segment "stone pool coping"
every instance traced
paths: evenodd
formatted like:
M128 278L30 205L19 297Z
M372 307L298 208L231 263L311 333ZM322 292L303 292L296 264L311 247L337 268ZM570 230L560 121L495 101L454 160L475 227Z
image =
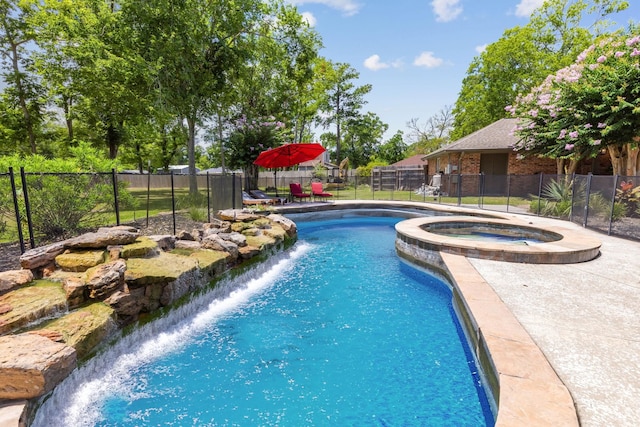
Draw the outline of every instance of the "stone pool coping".
M425 217L408 219L397 224L396 228L399 238L412 245L417 245L426 250L450 253L476 258L490 259L499 261L541 264L567 264L588 261L598 256L601 242L570 229L559 227L533 227L530 222L522 221L510 218L487 218L463 216L449 216L445 217ZM484 225L509 226L526 230L538 229L562 236L561 240L524 245L518 245L509 243L456 238L458 237L428 232L425 228L432 224L456 223L461 222L471 224Z
M445 253L440 253L453 287L453 303L478 361L481 366L497 409L495 426L538 426L542 425L573 426L580 425L572 396L543 353L513 314L490 286L464 256Z

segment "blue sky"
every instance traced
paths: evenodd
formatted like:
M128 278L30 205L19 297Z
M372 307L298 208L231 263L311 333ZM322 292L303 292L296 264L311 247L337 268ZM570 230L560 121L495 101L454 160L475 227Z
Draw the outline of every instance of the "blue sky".
M532 11L543 4L542 0L289 0L321 35L325 47L321 51L321 55L335 62L347 62L360 73L359 85L369 84L373 86L363 110L373 112L389 125L385 140L400 130L406 135L409 131L405 123L416 117L422 123L449 105L454 105L471 60L486 46L498 40L506 29L527 24ZM610 18L624 27L631 20L640 21L640 0L630 0L631 5L625 12Z

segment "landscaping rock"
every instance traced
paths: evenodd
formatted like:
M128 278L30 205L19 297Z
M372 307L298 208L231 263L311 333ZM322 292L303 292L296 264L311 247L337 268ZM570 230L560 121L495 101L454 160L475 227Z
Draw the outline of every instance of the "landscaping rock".
M0 296L0 306L10 307L12 309L0 315L0 334L4 334L25 326L40 319L53 316L55 313L65 311L67 306L65 293L60 284L43 280L38 280L34 285L16 289Z
M156 256L160 253L159 252L158 243L154 240L147 237L139 237L134 243L128 244L123 246L120 252L120 257L125 259L134 258L140 258Z
M47 338L34 334L20 334L0 336L0 399L29 399L37 397L50 391L59 383L70 374L76 366L76 352L73 348L63 344L54 342Z
M289 238L297 236L297 227L295 223L291 220L279 214L270 214L267 218L273 222L281 226L286 233Z
M124 275L127 265L124 260L121 259L97 266L87 271L86 282L89 293L89 297L93 299L103 299L124 285Z
M22 268L32 270L54 263L55 257L65 251L65 242L57 242L52 244L28 250L20 256L20 264Z
M202 248L200 242L184 240L176 240L175 243L175 249L194 250L198 250Z
M202 247L208 249L219 251L224 251L230 254L232 260L236 260L239 256L238 249L238 245L233 242L223 239L219 234L214 234L206 237L202 242Z
M161 253L158 257L152 258L133 258L126 261L127 268L125 274L125 281L129 287L134 288L155 283L168 283L177 280L180 276L189 272L197 270L198 266L198 260L187 256L176 255L172 253Z
M67 251L55 257L56 265L64 271L77 272L84 272L90 268L105 262L107 258L107 252L103 250L97 250L93 251Z
M114 310L107 305L101 302L97 302L68 313L59 318L50 320L42 325L43 329L60 334L66 345L74 348L78 359L83 359L89 355L99 344L103 342L117 330ZM32 331L33 334L38 331Z
M218 236L227 241L231 242L235 244L239 247L242 247L247 245L246 241L246 237L240 233L234 232L230 232L232 233L219 233Z
M239 248L239 256L243 259L248 259L252 258L256 256L260 253L260 249L256 247L247 245Z
M209 280L218 275L222 274L227 268L227 264L231 261L231 257L227 252L210 250L200 250L190 254L190 257L196 258L198 261L198 265L203 277Z
M115 310L118 320L122 323L127 324L136 320L141 312L148 311L149 301L145 296L145 288L132 289L131 292L117 291L110 295L104 302Z
M12 270L8 271L0 272L0 294L1 294L15 288L26 284L30 282L34 279L33 274L30 270Z
M138 238L139 234L137 230L134 232L118 227L113 227L109 228L103 228L98 232L86 233L76 237L64 241L65 248L105 248L111 245L125 245L133 243Z
M244 222L253 221L262 217L262 216L255 213L251 211L243 210L230 209L228 210L222 210L217 212L217 217L224 221L228 221L233 222L240 221Z
M163 251L169 251L175 248L176 237L169 235L152 235L147 237L156 242L158 248Z
M68 277L63 280L63 288L65 292L69 309L77 308L88 300L88 287L84 280L78 277Z

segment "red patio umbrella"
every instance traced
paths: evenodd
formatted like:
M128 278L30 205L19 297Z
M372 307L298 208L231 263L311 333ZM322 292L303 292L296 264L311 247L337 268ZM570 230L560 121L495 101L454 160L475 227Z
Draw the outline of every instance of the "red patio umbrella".
M294 143L287 144L261 152L253 164L267 168L289 167L310 160L314 159L327 150L318 143Z
M267 168L289 167L307 161L315 159L326 150L323 146L317 143L291 143L261 152L253 164ZM277 196L277 191L276 170L274 170L274 178Z

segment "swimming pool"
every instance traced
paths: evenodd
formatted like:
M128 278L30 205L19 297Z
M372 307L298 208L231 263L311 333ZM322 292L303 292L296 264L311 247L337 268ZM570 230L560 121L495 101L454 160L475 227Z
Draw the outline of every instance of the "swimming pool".
M39 411L35 425L434 425L479 426L494 424L473 360L466 348L451 306L451 292L439 279L406 265L396 256L394 246L396 218L375 217L299 222L299 241L290 252L276 257L255 270L128 336L104 354L92 360L62 383Z

